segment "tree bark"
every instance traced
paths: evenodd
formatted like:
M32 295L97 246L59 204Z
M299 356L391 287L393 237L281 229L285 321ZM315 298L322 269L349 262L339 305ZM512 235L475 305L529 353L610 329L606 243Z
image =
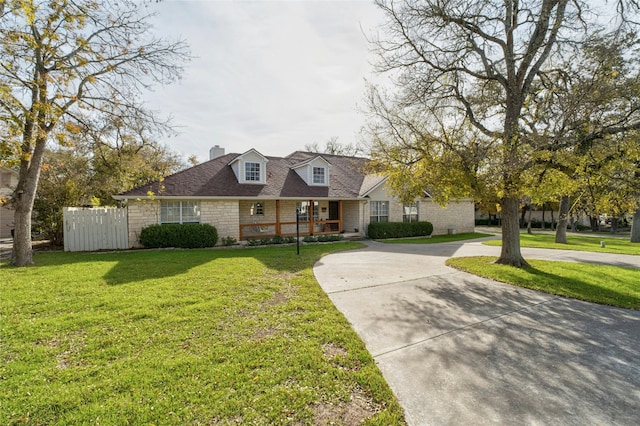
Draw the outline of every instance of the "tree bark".
M568 220L570 205L570 198L567 196L562 196L560 202L558 224L557 223L555 242L558 243L567 244L567 239L566 235Z
M528 207L528 211L527 226L527 232L528 234L532 234L531 219L532 211L532 207L529 203Z
M502 243L501 254L495 263L519 267L525 267L529 266L525 259L522 257L520 247L519 208L519 198L506 198L502 200Z
M31 237L31 219L41 167L43 162L46 140L43 136L36 142L34 151L30 161L22 160L20 170L20 178L19 183L14 193L15 203L15 228L11 259L11 264L15 266L27 266L33 264Z
M630 242L635 243L640 243L640 201L633 216L632 223L630 239Z

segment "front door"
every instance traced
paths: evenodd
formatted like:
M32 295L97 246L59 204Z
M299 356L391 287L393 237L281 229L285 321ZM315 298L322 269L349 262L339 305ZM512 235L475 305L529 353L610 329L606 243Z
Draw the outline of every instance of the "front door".
M329 201L329 215L328 219L331 220L338 220L340 219L339 214L339 201ZM331 230L336 232L339 231L339 225L336 223L332 223L331 225L330 223L331 229Z

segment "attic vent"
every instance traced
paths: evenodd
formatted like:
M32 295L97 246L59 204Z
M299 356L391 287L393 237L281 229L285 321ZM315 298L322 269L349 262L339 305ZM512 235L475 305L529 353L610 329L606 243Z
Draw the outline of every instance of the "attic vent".
M215 145L209 150L210 160L212 160L221 156L225 155L225 149L219 146L220 145Z

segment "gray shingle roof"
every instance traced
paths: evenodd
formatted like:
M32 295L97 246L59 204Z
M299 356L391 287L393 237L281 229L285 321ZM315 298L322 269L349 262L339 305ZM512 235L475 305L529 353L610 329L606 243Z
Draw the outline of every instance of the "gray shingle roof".
M117 195L116 198L121 199L144 197L151 191L157 196L178 197L219 197L242 198L248 197L267 198L316 198L357 199L362 192L362 187L365 180L364 168L369 160L364 158L320 154L326 161L330 164L329 187L309 186L291 167L317 157L319 154L315 153L297 151L283 158L267 156L268 162L266 166L267 177L265 185L251 184L240 184L229 164L241 154L228 154L200 164L167 177L161 182L154 182Z

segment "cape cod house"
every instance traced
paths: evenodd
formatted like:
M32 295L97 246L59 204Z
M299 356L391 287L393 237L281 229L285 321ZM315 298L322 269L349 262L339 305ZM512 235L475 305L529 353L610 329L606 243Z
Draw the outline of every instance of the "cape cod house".
M159 223L207 223L217 227L219 238L230 237L240 240L256 239L266 237L296 235L296 210L300 214L300 235L314 235L344 233L365 237L368 223L375 221L431 221L434 226L434 235L450 232L472 232L474 228L474 204L472 200L464 200L442 207L429 198L418 199L410 205L403 205L387 191L384 176L366 174L363 170L368 160L364 158L331 155L297 151L285 157L266 156L254 149L240 154L225 154L223 148L216 146L210 150L210 160L157 181L114 196L127 204L129 241L131 247L139 246L138 236L144 227Z

